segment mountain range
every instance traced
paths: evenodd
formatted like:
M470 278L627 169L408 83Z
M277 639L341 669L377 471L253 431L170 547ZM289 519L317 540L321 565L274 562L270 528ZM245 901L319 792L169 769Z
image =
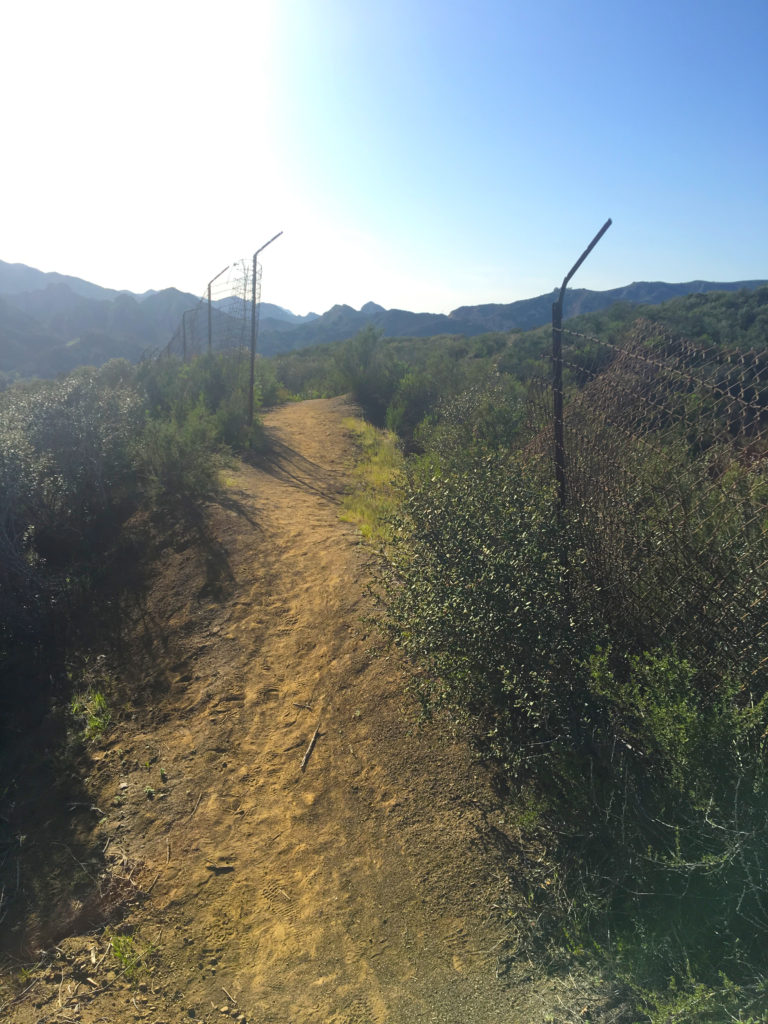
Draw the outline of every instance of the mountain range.
M0 373L10 377L51 377L81 365L100 365L117 356L133 361L164 349L178 330L184 312L200 306L200 297L171 288L139 294L104 288L78 278L56 273L45 273L27 266L0 261ZM445 315L388 309L369 301L358 311L347 305L336 305L321 315L298 316L280 306L262 302L260 314L259 351L266 356L350 337L370 325L389 337L428 337L440 334L473 336L491 331L524 330L550 322L553 293L511 303L462 306ZM654 304L692 292L751 290L766 281L724 282L695 281L686 283L640 282L605 291L573 289L566 293L566 317L599 310L621 301L640 304Z

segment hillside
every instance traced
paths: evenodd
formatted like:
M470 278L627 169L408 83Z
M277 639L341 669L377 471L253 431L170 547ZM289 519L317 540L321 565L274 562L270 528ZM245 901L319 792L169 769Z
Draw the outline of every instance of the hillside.
M183 312L200 307L200 297L171 288L139 294L106 288L60 273L45 273L22 264L10 264L0 261L0 373L13 377L52 377L84 365L100 366L112 358L124 358L134 362L165 347L179 325ZM262 313L272 323L292 327L313 317L298 317L276 305L264 303Z
M338 305L311 322L278 332L265 322L260 330L260 341L263 353L270 355L319 344L342 340L369 326L381 331L385 337L403 337L424 338L439 335L461 335L469 337L492 331L527 330L551 322L553 293L506 304L490 304L458 307L448 315L410 312L396 309L386 310L372 303L365 304L359 312L348 306ZM686 294L753 289L766 282L762 281L746 281L727 283L695 281L687 283L639 282L611 290L568 289L565 302L566 318L606 309L619 301L639 305L654 305Z
M193 297L173 289L150 294L142 301L129 293L120 293L113 297L89 298L72 289L67 282L49 283L41 290L1 295L0 300L0 372L13 376L51 377L83 365L99 366L113 358L125 358L133 362L164 345L182 313L194 301Z
M112 300L120 294L133 294L99 286L79 278L54 272L44 272L23 264L16 263L12 264L0 260L0 295L14 295L45 290L50 285L64 285L74 294L88 299L101 300Z
M12 377L52 377L85 364L98 366L116 357L138 362L145 354L161 350L181 334L182 314L197 312L188 318L188 327L199 336L198 348L207 346L207 313L200 297L171 288L139 294L103 288L76 278L0 261L0 373ZM321 316L311 313L301 317L269 302L262 303L260 315L259 351L268 356L349 338L370 326L390 338L425 338L443 335L472 337L491 331L525 330L550 322L552 294L510 303L459 307L447 315L388 309L369 301L358 311L347 305L335 305ZM567 317L605 309L617 302L655 304L676 296L702 292L753 289L763 282L753 281L724 283L697 281L681 284L642 282L607 291L570 290L566 298ZM228 318L239 314L238 299L215 301L223 347L230 347L233 337L249 337L249 331L233 330ZM214 322L214 348L217 329Z
M449 740L436 728L417 731L402 695L403 668L391 658L379 658L364 626L369 555L337 514L354 452L341 418L353 411L342 399L289 404L266 417L275 441L274 455L260 468L238 464L226 474L226 498L208 508L205 545L180 541L164 550L149 590L130 610L122 663L115 666L126 684L141 680L145 695L90 752L85 792L65 803L46 800L44 815L33 784L45 766L27 766L26 787L12 808L5 800L0 812L25 839L21 878L30 887L36 869L51 873L50 850L56 850L62 887L33 920L9 917L1 940L7 952L26 951L24 991L0 1007L17 1024L75 1018L84 1024L125 1019L219 1021L224 1013L245 1022L365 1024L527 1024L574 1004L600 1010L595 992L575 976L550 982L507 960L504 923L520 898L507 879L538 857L509 826L490 778L460 742ZM132 984L98 927L108 923L148 960ZM81 862L87 864L92 894L76 903L63 882ZM302 771L312 735L317 741Z

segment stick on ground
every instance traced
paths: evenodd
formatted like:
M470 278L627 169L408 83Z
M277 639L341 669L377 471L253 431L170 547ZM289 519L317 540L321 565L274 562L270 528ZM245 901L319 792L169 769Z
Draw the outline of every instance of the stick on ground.
M318 725L313 735L303 759L301 763L301 771L304 772L316 742L317 737L319 733L320 726Z

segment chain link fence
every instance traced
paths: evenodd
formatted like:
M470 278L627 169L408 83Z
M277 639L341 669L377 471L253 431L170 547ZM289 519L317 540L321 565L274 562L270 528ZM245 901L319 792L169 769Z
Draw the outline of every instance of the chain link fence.
M214 279L197 304L184 312L171 339L160 355L173 356L186 360L207 353L228 352L247 349L251 346L253 310L253 265L251 259L243 259L234 263ZM256 308L258 316L258 293ZM260 276L260 265L256 274Z
M599 594L607 616L619 629L631 624L633 633L649 644L672 640L684 654L697 658L702 652L718 669L765 674L768 658L768 352L702 348L654 323L640 320L623 343L615 344L596 336L562 329L566 399L563 426L566 484L566 513L575 525L587 575ZM536 439L530 447L542 454L551 443L553 423L553 388L542 378L531 389L530 416Z

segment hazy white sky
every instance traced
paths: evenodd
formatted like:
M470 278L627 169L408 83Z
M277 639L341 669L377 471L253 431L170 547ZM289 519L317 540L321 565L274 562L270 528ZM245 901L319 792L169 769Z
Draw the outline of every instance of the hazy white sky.
M285 233L263 256L263 298L299 312L323 311L338 302L445 312L461 304L511 301L552 290L608 215L615 223L574 280L574 286L608 288L639 280L731 280L768 277L768 5L765 0L412 0L132 0L41 0L4 6L0 80L4 103L0 258L136 291L173 286L198 294L225 264L248 255L281 229Z

